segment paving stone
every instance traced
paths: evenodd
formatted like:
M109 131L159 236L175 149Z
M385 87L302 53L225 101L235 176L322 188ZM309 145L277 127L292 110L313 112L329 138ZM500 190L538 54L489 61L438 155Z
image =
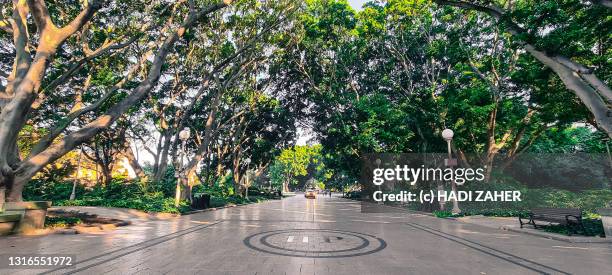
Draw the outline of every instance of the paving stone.
M527 235L516 234L510 238L500 238L508 231L413 213L361 213L359 203L338 198L319 197L316 201L297 196L280 201L202 212L176 218L145 220L115 230L98 232L94 234L62 235L57 234L43 237L24 237L10 236L0 238L1 254L54 253L76 254L77 268L57 270L51 274L74 272L80 274L341 274L539 274L543 273L600 274L605 270L612 270L612 248L606 244L574 244ZM37 274L45 270L16 270L0 269L0 274ZM268 243L278 248L272 248L261 243L261 236L269 235ZM359 247L363 242L362 238L368 241L366 247ZM287 242L289 236L294 236L294 242ZM307 243L302 242L304 236L309 238Z

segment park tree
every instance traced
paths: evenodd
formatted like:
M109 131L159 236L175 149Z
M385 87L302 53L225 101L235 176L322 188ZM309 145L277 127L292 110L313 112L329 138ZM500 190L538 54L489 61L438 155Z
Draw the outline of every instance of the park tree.
M389 1L385 3L367 3L362 12L356 13L343 1L314 1L309 3L291 43L275 61L276 84L282 97L289 101L295 98L294 105L302 114L327 152L333 152L335 156L329 163L354 178L358 177L359 158L365 153L386 152L439 152L445 148L439 133L446 128L453 128L457 133L453 148L464 165L487 165L489 175L494 167L493 161L505 162L505 166L530 148L539 137L551 127L570 127L577 122L588 122L600 128L593 118L593 114L575 94L568 92L567 85L554 69L546 67L542 62L524 49L523 37L508 34L507 26L486 14L429 4L424 1ZM601 51L590 52L590 48L580 53L581 57L599 64L596 69L606 76L608 67L601 63ZM603 10L584 7L595 14ZM604 41L590 43L590 45L606 45Z
M15 1L0 8L0 195L7 191L9 200L20 201L23 187L38 172L77 148L107 166L115 159L126 157L142 182L170 182L167 171L174 171L178 177L175 198L188 200L195 184L213 185L221 180L231 182L237 194L244 194L250 181L244 177L266 173L284 189L310 173L323 183L331 173L337 182L354 182L359 176L360 158L368 153L438 152L446 148L439 132L450 127L457 133L452 148L464 165L482 164L503 170L522 154L556 144L568 149L577 135L601 144L610 131L609 1L415 1L409 0L371 1L358 13L344 0L213 1L74 1L64 7L56 1ZM298 128L311 129L320 146L310 147L293 146ZM141 156L146 151L152 156L150 174L146 175ZM178 134L189 127L192 137L182 142ZM581 122L593 127L575 130Z
M303 146L297 145L283 150L275 160L270 169L269 176L274 186L280 186L283 192L289 192L289 186L298 184L298 177L306 177L313 178L320 182L324 182L331 178L333 174L325 165L324 158L321 145Z
M194 0L186 3L156 4L140 5L152 13L136 12L134 3L95 1L84 1L80 12L70 7L66 10L53 4L51 10L43 0L13 1L12 7L3 7L3 14L8 16L2 22L3 32L13 37L14 61L5 87L2 86L0 112L0 194L8 190L8 201L21 201L23 187L38 171L109 127L126 112L141 101L157 84L167 57L175 44L190 28L202 22L204 18L229 5L231 1L196 4ZM56 88L67 82L85 63L134 41L141 37L141 33L158 36L151 41L157 40L148 52L135 59L146 63L151 55L151 62L142 78L135 78L129 72L123 82L134 80L133 86L127 88L122 99L106 108L84 126L68 130L71 123L83 114L99 109L119 88L110 87L98 102L78 108L49 128L47 136L43 137L27 156L20 156L17 146L20 132L37 105L44 104L43 91L54 92ZM64 77L49 79L49 74L65 66L53 62L57 54L64 55L73 55L74 64L69 64ZM77 38L78 32L83 50L75 51L65 51L66 41ZM109 35L102 42L89 38L93 35ZM130 13L130 20L113 20ZM116 28L125 35L105 32ZM110 22L119 22L112 26ZM102 14L96 14L102 9Z
M610 30L610 6L609 1L584 1L574 0L552 1L492 1L488 0L460 1L435 0L434 2L440 5L457 7L486 14L502 26L505 32L514 37L521 48L555 72L569 90L574 93L592 114L591 123L612 137L612 119L610 107L612 100L612 91L609 87L609 52L610 40L607 35Z

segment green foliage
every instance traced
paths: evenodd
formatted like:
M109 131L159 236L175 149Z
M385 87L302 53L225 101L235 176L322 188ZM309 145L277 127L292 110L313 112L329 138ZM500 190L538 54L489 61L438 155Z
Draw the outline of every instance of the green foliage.
M607 143L605 134L601 132L595 132L585 127L580 127L558 128L555 127L548 130L533 145L531 151L539 153L572 153L576 152L595 153L606 153L606 143Z
M332 171L326 168L324 156L322 154L322 149L321 145L314 145L312 146L294 146L283 150L271 166L269 172L270 180L273 186L280 187L284 185L296 185L299 183L298 178L313 177L324 186L324 182L331 178L333 174Z
M316 184L317 184L317 188L321 190L324 190L326 186L326 184L322 182L317 181Z
M193 192L196 193L205 193L215 197L229 197L234 195L234 188L232 184L231 176L229 177L221 177L221 180L216 182L213 186L202 185L198 185L194 187Z
M27 200L46 200L53 201L53 205L62 206L97 206L127 208L142 210L148 212L180 213L190 210L187 202L182 202L178 208L174 206L173 193L168 195L161 191L151 191L160 187L156 186L147 186L137 182L127 183L121 180L114 180L107 186L96 186L90 189L84 189L82 185L77 185L76 200L70 201L69 199L72 188L72 183L36 181L26 187L24 191L24 198Z
M429 1L373 1L365 5L363 11L356 13L342 1L307 1L290 48L286 46L270 73L277 76L277 90L286 98L295 98L295 106L302 106L303 115L311 122L326 155L326 168L351 178L359 178L359 159L363 154L379 152L394 153L421 152L440 152L446 148L439 134L445 127L455 130L454 144L457 149L475 156L467 160L473 165L479 164L490 148L501 147L494 160L502 162L517 152L601 152L605 151L606 134L584 127L574 127L579 122L593 122L589 112L556 74L521 48L521 40L533 43L548 53L558 52L582 64L591 64L604 81L609 79L609 39L602 37L602 30L610 29L609 9L578 0L522 2L513 5L504 6L498 1L470 1L510 7L501 23L481 12L433 4ZM508 34L506 27L510 21L527 28L528 36ZM282 182L282 171L293 169L276 164L271 167L271 176L276 184ZM587 22L586 15L598 19ZM308 106L299 105L307 98Z
M525 195L527 201L535 202L532 207L536 207L540 205L548 207L571 208L578 208L588 213L595 213L597 208L601 208L606 207L606 203L612 201L612 190L591 190L580 192L573 192L549 188L547 189L528 189Z
M176 185L175 168L171 165L169 165L166 170L164 175L160 181L151 181L144 183L146 188L146 192L162 192L165 197L173 197L175 192ZM153 174L152 167L147 166L144 167L145 173L149 174Z
M76 217L46 217L45 222L45 227L57 228L68 227L80 224L83 222L80 218Z
M281 163L285 167L284 172L294 176L306 176L308 172L307 170L311 164L315 165L319 169L323 164L316 158L320 156L321 148L320 144L313 146L295 146L291 148L286 149L281 152L280 156L277 157L277 161Z
M455 215L450 211L434 211L433 213L436 217L441 218L445 218L454 217Z
M583 218L582 222L584 226L584 231L578 230L579 234L589 236L594 236L605 237L605 234L602 222L600 219ZM542 225L543 230L548 232L561 234L568 235L573 234L573 231L569 228L567 226L554 224L548 225Z
M23 192L24 200L33 201L38 200L49 201L53 201L64 200L69 199L73 186L73 182L57 181L53 181L41 180L37 179L32 181L27 185L26 185ZM81 197L85 192L84 186L77 184L75 192L77 197Z
M148 193L144 195L136 197L126 197L122 199L112 199L97 197L90 197L71 201L67 200L55 202L54 204L58 206L93 206L110 207L127 208L141 210L147 212L158 212L179 214L191 210L187 202L182 200L178 208L174 206L174 198L166 198L160 193Z
M596 213L597 209L607 207L612 198L612 190L606 189L587 190L579 192L575 192L552 188L530 188L510 178L498 175L491 183L480 184L474 183L463 186L459 189L464 191L477 190L491 191L514 190L521 191L521 201L513 202L461 202L460 207L462 211L461 216L478 215L507 217L523 215L530 209L535 208L577 208L582 210L585 218L596 218L600 217Z

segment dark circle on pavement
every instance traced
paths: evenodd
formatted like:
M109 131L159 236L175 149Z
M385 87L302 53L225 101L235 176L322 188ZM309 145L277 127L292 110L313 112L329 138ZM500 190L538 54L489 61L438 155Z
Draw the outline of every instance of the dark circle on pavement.
M361 240L361 244L355 247L351 248L338 250L318 251L314 251L302 250L283 248L269 243L268 239L270 236L283 234L293 232L290 229L289 232L282 232L270 233L260 238L260 242L265 246L281 250L284 250L293 252L316 253L338 253L359 250L368 247L370 243L367 239L361 236L355 234L343 232L339 234L341 234L353 236ZM312 230L315 231L321 231L319 230ZM322 232L328 232L327 230ZM338 232L333 232L336 233Z
M376 253L386 248L387 244L383 239L370 235L362 233L347 231L328 229L289 229L287 230L276 230L257 233L249 236L244 239L243 242L246 246L254 250L270 254L293 257L308 258L337 258L361 256ZM272 236L289 233L299 234L304 232L312 232L335 233L341 235L352 236L361 240L361 244L355 247L347 249L328 251L309 251L284 248L273 245L268 242L268 239ZM305 253L316 254L314 255L297 255L294 253ZM377 242L378 246L372 248ZM363 249L369 249L365 251L358 251ZM257 247L258 244L263 247ZM346 253L352 251L355 253ZM321 254L330 254L328 255L319 255ZM367 239L371 239L374 243ZM337 254L339 253L344 253L346 254Z

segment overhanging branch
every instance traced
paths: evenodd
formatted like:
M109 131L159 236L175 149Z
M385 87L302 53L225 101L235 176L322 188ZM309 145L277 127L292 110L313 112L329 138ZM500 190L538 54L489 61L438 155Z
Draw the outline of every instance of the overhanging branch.
M69 69L60 76L47 85L44 89L44 91L52 91L60 85L64 83L81 68L87 63L98 57L115 50L120 50L125 48L130 45L138 39L141 35L136 35L127 41L122 43L112 42L107 43L99 48L93 51L85 57L72 64Z
M197 21L210 14L227 6L232 1L228 0L209 5L198 11L191 10L182 23L181 26L169 33L156 53L146 78L125 98L113 106L107 111L80 129L65 136L56 143L51 145L43 151L30 157L21 163L17 170L20 178L29 179L46 165L58 159L80 144L90 139L97 134L107 128L130 108L142 100L154 87L157 83L161 74L162 67L172 47L179 38L183 36L186 30L194 25Z

